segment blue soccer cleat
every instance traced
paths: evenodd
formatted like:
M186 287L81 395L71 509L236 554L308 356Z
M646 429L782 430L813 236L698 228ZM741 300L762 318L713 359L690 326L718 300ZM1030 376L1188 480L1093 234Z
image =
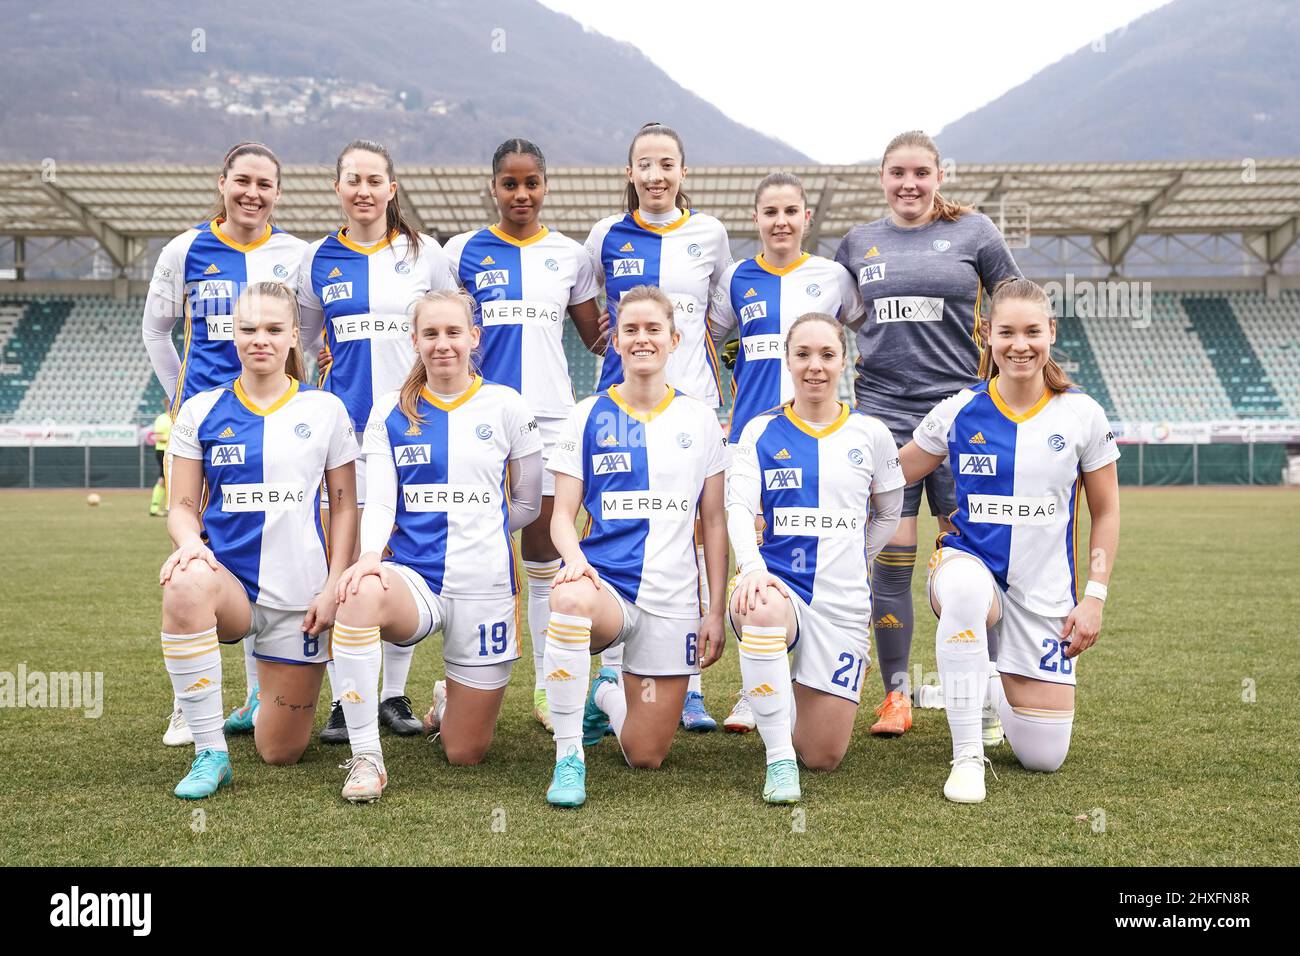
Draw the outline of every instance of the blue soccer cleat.
M604 683L618 683L618 673L611 668L602 667L592 681L584 710L583 723L583 736L582 741L585 748L597 745L607 733L612 733L608 717L597 705L595 701L597 689Z
M766 802L776 804L796 804L801 798L801 792L798 769L795 760L785 759L768 764L763 792L763 798Z
M571 748L568 754L556 763L551 784L547 792L547 800L550 805L561 807L578 807L583 805L586 799L585 784L585 762L577 753L576 748Z
M685 699L681 716L681 725L688 731L703 733L717 730L717 722L704 710L703 695L697 692L688 692Z
M233 780L233 773L227 753L211 749L204 749L197 754L187 775L174 789L174 796L184 799L201 799L211 796L221 788L230 785Z
M256 711L260 705L259 687L255 685L249 689L248 697L243 706L235 708L225 720L223 727L224 733L233 735L253 733L254 729Z

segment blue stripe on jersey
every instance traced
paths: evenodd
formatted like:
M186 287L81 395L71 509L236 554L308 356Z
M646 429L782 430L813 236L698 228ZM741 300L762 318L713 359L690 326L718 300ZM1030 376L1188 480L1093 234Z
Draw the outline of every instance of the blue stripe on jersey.
M397 457L398 497L395 525L388 541L393 560L417 571L428 584L433 593L440 595L445 577L448 540L448 514L444 511L407 511L404 491L409 484L447 484L449 468L448 413L433 406L421 396L416 409L425 421L421 424L412 424L399 407L395 407L386 420L390 444L396 456L399 446L429 445L428 462L407 464Z
M240 374L241 366L232 340L209 337L209 322L213 323L213 332L228 322L238 297L248 282L246 255L223 241L213 232L210 222L197 226L200 231L189 247L184 265L185 351L179 375L181 385L177 407L194 394L227 384Z
M611 227L602 244L600 259L604 274L608 310L612 329L617 327L617 303L624 291L639 285L659 286L661 279L661 261L662 237L644 229L629 214ZM612 348L604 355L597 390L603 391L623 381L621 358Z
M739 436L746 424L757 415L781 404L781 384L783 359L779 357L746 362L744 344L745 336L781 334L781 277L768 272L751 259L742 263L734 272L728 292L733 312L737 319L741 346L737 353L733 379L734 401L732 416L729 428L732 435ZM747 310L751 313L764 313L753 315L746 321Z
M1069 505L1070 516L1065 533L1065 544L1068 553L1067 557L1070 575L1070 584L1071 598L1078 605L1076 559L1076 549L1077 543L1075 539L1077 524L1078 494L1082 479L1082 472L1080 468L1079 476L1071 487Z
M797 427L783 414L772 419L759 437L756 448L762 489L761 496L765 526L760 551L768 569L791 587L807 602L811 603L817 564L818 538L813 536L775 535L774 511L778 508L817 508L819 504L819 441ZM791 472L794 468L801 470L797 487L783 487L779 480L774 479L772 489L767 488L767 471Z
M364 336L346 341L338 340L333 320L354 316L366 316L371 312L369 283L370 271L369 257L346 247L333 234L322 242L313 258L309 281L323 309L325 342L331 357L331 365L320 383L323 389L337 395L343 401L358 435L366 428L373 397L372 366L370 353L372 338Z
M200 425L198 437L203 456L203 471L209 497L203 522L213 552L218 561L241 582L250 602L257 602L263 536L266 522L266 511L227 512L223 510L223 490L226 485L263 483L264 479L264 418L249 412L230 389L222 393Z
M955 481L957 509L952 519L957 533L943 535L940 542L943 547L954 547L977 556L983 561L1003 589L1008 587L1007 581L1013 526L970 521L968 517L969 495L1011 496L1015 494L1015 468L1018 427L997 409L988 393L988 383L984 382L972 389L978 394L956 416L949 434L949 456ZM961 474L960 456L971 454L997 456L998 467L994 475ZM978 435L985 439L981 444L969 441Z
M475 321L482 326L481 303L499 300L521 300L523 296L522 275L522 257L520 248L500 240L487 229L482 229L467 241L460 257L457 280L475 299ZM522 394L522 363L523 325L512 324L483 327L480 346L482 375L485 380L509 386Z
M649 491L649 471L644 424L631 418L606 394L601 394L590 410L583 431L584 506L592 519L589 532L581 543L583 553L593 568L628 601L635 603L639 592L650 526L649 520L631 519L604 520L600 498L605 491ZM601 468L598 463L607 463L609 467ZM626 471L614 466L627 465Z

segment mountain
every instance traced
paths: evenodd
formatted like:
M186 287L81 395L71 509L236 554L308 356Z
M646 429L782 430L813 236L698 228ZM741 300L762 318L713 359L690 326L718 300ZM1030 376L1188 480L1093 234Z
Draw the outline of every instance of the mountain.
M1044 162L1216 159L1300 155L1300 9L1295 0L1175 0L1055 63L987 105L946 126L936 137L942 155L960 162Z
M689 163L798 164L810 160L792 147L739 124L677 84L634 47L584 29L576 21L530 0L390 0L373 8L346 0L282 3L230 0L189 3L72 1L36 5L20 0L0 0L0 89L0 160L60 159L65 161L214 163L237 140L265 139L286 162L331 162L350 138L374 138L388 145L399 162L485 164L500 141L516 135L539 142L551 162L568 165L622 165L632 134L646 120L666 121L683 135Z

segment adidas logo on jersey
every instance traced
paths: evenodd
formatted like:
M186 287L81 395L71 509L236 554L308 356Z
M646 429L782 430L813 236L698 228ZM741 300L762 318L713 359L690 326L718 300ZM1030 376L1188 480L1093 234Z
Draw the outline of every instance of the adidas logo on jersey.
M209 275L218 274L221 270L214 264L210 264L208 268L204 271L203 275Z
M792 457L787 449L783 448L773 456L775 460L788 460Z
M210 686L212 682L207 678L200 678L199 680L185 688L185 693L191 693L199 691Z
M218 437L220 439L226 439L235 437L235 434L232 429L228 425L224 430Z
M340 697L341 701L347 703L358 704L363 702L361 695L355 690L349 690Z
M495 260L489 255L487 255L481 260L480 265L487 266L495 264Z
M604 447L618 446L618 438L614 435L610 434L598 441L597 444Z
M873 245L864 255L864 259L875 257L880 255L876 246Z
M341 270L335 266L327 276L327 279L332 279L340 277L342 274Z
M957 633L946 639L944 643L951 644L956 644L977 643L977 639L973 633L973 631L968 629Z
M619 252L633 252L634 250L633 246L629 241L624 244L619 250Z
M404 434L409 437L418 436L422 434L419 424L412 421Z
M899 628L903 627L902 623L892 614L887 614L874 622L876 628Z
M981 431L977 433L968 440L968 444L978 444L982 445L987 443Z
M757 294L756 290L752 287L744 294L744 298L748 298L755 297Z
M550 681L571 681L575 679L573 675L561 668L554 671L547 675L545 680Z
M774 696L776 692L769 684L765 683L745 692L747 697L765 697Z

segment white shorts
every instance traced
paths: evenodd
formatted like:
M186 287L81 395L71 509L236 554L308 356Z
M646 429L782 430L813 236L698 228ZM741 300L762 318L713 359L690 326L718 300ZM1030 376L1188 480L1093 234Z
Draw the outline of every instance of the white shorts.
M301 625L307 610L286 610L268 607L258 604L250 604L251 622L249 630L240 640L252 640L255 659L290 664L322 664L331 660L331 631L327 629L314 636L303 631Z
M1077 659L1065 658L1060 648L1060 638L1067 616L1042 615L1024 608L1008 596L981 560L968 552L950 548L939 548L931 558L927 589L933 610L933 597L930 593L930 584L936 571L948 561L960 558L974 560L988 575L1000 605L1000 617L989 629L989 641L997 650L997 671L1075 687Z
M450 597L433 593L428 584L417 571L395 562L384 562L384 567L397 574L406 583L418 610L419 622L415 631L401 646L413 646L440 629L444 634L444 662L464 667L486 667L505 664L508 680L508 666L520 657L518 616L519 607L516 595L481 598Z
M359 452L357 457L354 461L356 494L358 507L363 508L365 504L365 458L359 453L364 433L364 429L356 435ZM322 481L320 493L320 506L324 511L329 511L329 500L327 483Z
M629 602L612 587L604 585L618 603L623 617L623 627L609 647L624 644L623 668L625 672L639 676L689 676L700 674L698 638L699 618L683 619L663 617Z
M564 426L568 417L552 418L546 418L538 416L536 420L543 445L542 453L543 465L542 496L554 496L555 484L555 476L547 467Z

